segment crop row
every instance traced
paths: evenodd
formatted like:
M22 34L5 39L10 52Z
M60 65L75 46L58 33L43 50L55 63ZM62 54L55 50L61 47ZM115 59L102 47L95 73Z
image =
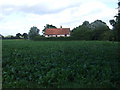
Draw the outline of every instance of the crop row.
M64 87L69 87L73 88L77 87L79 88L94 87L119 87L120 83L120 75L118 67L120 64L117 49L118 51L118 43L93 41L95 42L89 41L66 41L68 42L60 41L62 42L56 41L50 41L52 42L47 41L43 42L28 41L9 41L5 40L7 41L3 41L3 59L2 63L3 69L3 86L4 88L9 87L15 88L17 87L26 88L24 87L31 88L35 87L39 88L44 87L42 88L55 87L59 88Z

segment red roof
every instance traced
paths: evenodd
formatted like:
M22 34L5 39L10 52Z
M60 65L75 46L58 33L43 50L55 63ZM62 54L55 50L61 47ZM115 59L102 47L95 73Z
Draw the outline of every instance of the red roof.
M63 35L70 34L70 28L48 28L50 29L46 29L45 34L46 35Z

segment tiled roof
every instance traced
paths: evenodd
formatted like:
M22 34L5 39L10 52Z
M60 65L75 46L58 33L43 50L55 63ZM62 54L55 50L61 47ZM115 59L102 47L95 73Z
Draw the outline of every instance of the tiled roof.
M48 28L50 29L46 29L45 34L46 35L63 35L70 34L70 28Z

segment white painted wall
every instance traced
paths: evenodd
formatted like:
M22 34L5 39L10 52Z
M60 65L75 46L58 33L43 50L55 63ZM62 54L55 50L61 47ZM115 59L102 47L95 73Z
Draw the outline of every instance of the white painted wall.
M63 35L57 35L57 37L69 37L71 35L67 34L67 36ZM56 35L45 35L45 37L56 37Z

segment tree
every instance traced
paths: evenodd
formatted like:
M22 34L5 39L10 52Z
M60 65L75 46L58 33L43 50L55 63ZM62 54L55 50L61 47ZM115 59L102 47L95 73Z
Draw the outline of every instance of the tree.
M105 31L109 31L110 30L108 26L107 27L106 23L100 20L97 20L92 23L90 23L87 21L83 22L83 24L73 29L71 33L71 36L78 39L83 40L100 40L101 38L101 33L102 35Z
M71 37L81 40L91 40L92 32L91 34L92 31L90 27L90 25L88 21L84 21L83 24L73 29L71 33Z
M28 32L28 37L29 39L33 39L35 36L39 36L39 29L37 27L33 26L32 28L31 26L29 33Z
M16 38L20 39L20 36L23 36L19 33L17 33L16 36Z
M118 3L118 15L114 17L116 17L116 23L115 27L116 31L116 40L119 41L120 41L120 36L119 38L120 32L120 0Z
M113 32L113 30L108 30L110 31L106 31L100 35L100 39L103 40L107 40L112 41L114 37Z
M24 39L28 39L28 34L27 33L23 33L23 35L22 35Z
M109 31L110 30L106 23L100 20L97 20L92 23L91 24L91 29L94 30L93 33L94 34L92 40L101 40L101 36L105 31Z
M120 1L118 1L118 13L115 17L114 15L115 19L116 20L111 20L109 21L110 23L113 27L114 40L119 41L120 41L120 36L119 38L120 32Z
M53 25L45 24L47 25L43 27L45 28L42 30L43 35L45 31L47 28L57 28L57 27Z
M113 19L109 21L112 26L115 27L116 22L115 21L114 19Z
M82 25L85 26L89 27L90 24L89 21L84 21Z

